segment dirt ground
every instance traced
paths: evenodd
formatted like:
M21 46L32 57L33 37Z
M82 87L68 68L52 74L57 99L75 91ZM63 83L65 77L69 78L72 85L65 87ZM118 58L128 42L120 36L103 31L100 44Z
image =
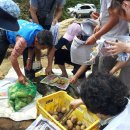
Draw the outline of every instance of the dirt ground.
M4 118L0 118L0 130L26 130L24 129L28 128L29 125L32 125L30 124L34 121L33 120L18 122L16 122L9 119Z

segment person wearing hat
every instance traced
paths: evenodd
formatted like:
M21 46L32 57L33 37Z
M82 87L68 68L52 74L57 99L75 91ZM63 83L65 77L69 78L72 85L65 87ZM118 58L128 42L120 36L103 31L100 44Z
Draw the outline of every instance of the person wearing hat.
M18 18L20 14L20 10L17 4L11 0L0 0L0 29L2 30L6 30L17 31L19 30L19 26L17 21L17 17Z
M3 48L2 46L0 50L0 56L6 55L4 54L5 50L4 49L5 47L5 49L8 48L9 45L7 40L6 39L6 30L17 31L18 31L19 27L17 20L18 17L20 13L20 9L19 9L18 5L11 0L0 0L0 45L3 46L1 45L5 46ZM1 59L0 62L1 64ZM1 79L1 74L0 77Z
M58 65L62 72L62 75L60 76L68 77L68 75L66 71L65 64L66 63L67 63L74 66L73 73L75 74L79 68L80 66L81 65L77 65L71 62L70 51L71 43L73 40L75 36L77 36L81 35L82 30L81 29L80 25L77 23L73 23L70 25L69 26L66 32L63 37L61 37L57 44L51 49L49 54L48 55L48 65L45 71L47 75L51 74L52 70L52 64L54 56L55 56L55 64L59 64ZM79 77L81 78L85 76L85 73L84 73ZM66 49L62 49L63 46L66 46Z
M50 48L52 45L53 38L51 32L47 30L44 30L43 27L35 23L29 22L25 20L18 20L18 25L19 23L20 28L18 32L8 31L6 32L6 36L5 38L7 43L9 44L13 44L14 46L14 48L11 54L10 60L11 60L12 65L18 76L18 81L23 84L27 83L26 82L26 79L24 75L22 73L19 67L18 61L17 58L22 54L23 54L23 58L25 71L25 75L30 79L34 78L34 74L35 74L34 70L32 68L32 62L35 60L33 59L34 55L33 52L34 48L41 49ZM2 55L0 52L0 64L1 64L4 58L6 52L8 48L4 46L4 43L1 43L0 46L0 51L4 50Z

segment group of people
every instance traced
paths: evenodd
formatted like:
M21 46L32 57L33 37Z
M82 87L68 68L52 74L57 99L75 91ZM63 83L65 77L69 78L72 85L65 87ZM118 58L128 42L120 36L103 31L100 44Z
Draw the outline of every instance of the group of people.
M120 53L130 53L130 45L126 43L119 41L114 42L110 41L106 43L112 45L104 49L111 55L107 56L98 56L94 65L93 64L92 73L86 80L85 76L85 72L91 67L86 65L78 65L71 62L70 53L70 47L73 40L75 36L78 36L83 32L79 23L72 23L68 28L66 33L59 39L58 43L54 47L53 42L53 38L52 34L49 30L52 24L56 24L62 14L62 10L65 3L65 0L30 0L30 15L32 22L24 20L17 20L20 13L19 7L11 0L0 0L0 65L3 60L7 50L10 44L14 44L14 48L11 54L11 58L10 58L12 65L16 72L18 76L18 81L23 84L27 83L26 82L26 78L22 73L19 66L17 58L23 53L23 59L25 71L25 75L30 79L33 79L35 76L35 72L32 68L32 64L35 59L41 61L40 57L41 53L41 49L48 49L48 63L47 67L45 71L47 75L52 74L52 67L54 56L55 58L55 64L58 64L62 72L62 76L68 77L65 66L65 62L74 66L73 72L74 76L71 78L70 83L76 83L79 78L84 78L80 88L80 93L81 99L74 100L70 105L75 109L81 104L85 104L87 108L101 118L100 126L100 130L130 130L130 124L129 120L130 116L130 101L128 97L130 96L130 82L129 78L130 74L130 67L129 60L125 62L117 62L116 59L117 59L116 55ZM129 35L128 22L130 19L130 0L100 0L100 13L94 12L91 14L91 18L99 20L99 24L95 27L94 32L85 42L86 46L94 44L98 39L102 38L107 39L108 37L111 38L122 35ZM112 76L118 69L121 69L119 76L119 78ZM66 49L61 48L65 45Z
M76 108L81 104L85 104L90 111L96 114L101 119L100 124L100 130L129 130L130 128L129 122L130 114L130 101L128 97L129 97L130 93L130 86L129 77L130 71L129 60L125 62L116 62L116 55L123 52L124 53L128 52L129 54L130 50L129 39L127 44L121 41L117 41L113 42L111 40L106 42L112 46L106 47L106 51L112 56L108 56L98 57L97 56L96 63L93 67L93 71L92 73L81 85L80 93L81 99L77 99L71 102L71 106L75 109ZM101 7L99 19L100 21L100 25L95 28L96 32L91 36L90 36L86 42L86 44L93 44L98 39L103 37L104 38L110 37L111 38L122 35L124 36L128 35L128 23L126 23L130 21L130 1L128 0L101 0ZM118 78L112 75L116 72L120 67L121 71ZM93 18L98 18L97 13L95 15L93 12ZM100 72L95 72L97 70Z
M30 0L30 10L29 8L31 19L32 17L32 22L20 19L21 20L17 20L19 16L20 12L20 10L18 6L11 0L10 1L6 0L0 0L0 5L1 11L2 9L1 15L3 18L1 22L1 28L7 29L5 30L1 29L0 32L1 32L0 39L1 44L0 45L0 64L1 64L5 56L7 50L10 44L14 44L14 48L11 54L11 58L10 58L12 65L18 76L18 80L19 82L24 84L26 83L26 79L24 75L23 75L21 71L17 60L20 55L23 54L23 59L25 74L27 78L32 79L35 77L35 72L32 68L32 65L35 60L35 56L40 63L40 59L41 49L48 49L52 48L53 42L53 38L52 34L49 30L51 26L52 22L54 24L58 21L61 16L62 12L62 9L66 1L62 0L53 0L49 1L45 0L44 1L36 0ZM15 24L17 24L17 29L13 23L15 19ZM7 21L7 24L4 22ZM18 31L18 27L19 25L19 29Z

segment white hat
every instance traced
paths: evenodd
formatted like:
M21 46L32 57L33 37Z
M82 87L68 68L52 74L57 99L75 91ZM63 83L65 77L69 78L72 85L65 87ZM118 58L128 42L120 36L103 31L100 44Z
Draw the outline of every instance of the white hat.
M17 18L18 18L20 14L20 10L17 4L11 0L0 0L0 28L7 30L16 31L18 31L19 27L17 20Z

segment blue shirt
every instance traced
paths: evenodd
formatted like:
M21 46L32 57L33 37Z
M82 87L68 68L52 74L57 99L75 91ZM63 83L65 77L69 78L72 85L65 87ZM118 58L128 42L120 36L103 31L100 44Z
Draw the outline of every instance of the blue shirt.
M31 22L29 22L25 20L18 20L18 21L20 28L18 32L7 31L6 34L7 38L10 43L11 44L15 44L16 42L16 37L19 36L23 37L27 43L27 47L32 46L34 42L36 36L38 32L43 30L43 27L38 24Z

